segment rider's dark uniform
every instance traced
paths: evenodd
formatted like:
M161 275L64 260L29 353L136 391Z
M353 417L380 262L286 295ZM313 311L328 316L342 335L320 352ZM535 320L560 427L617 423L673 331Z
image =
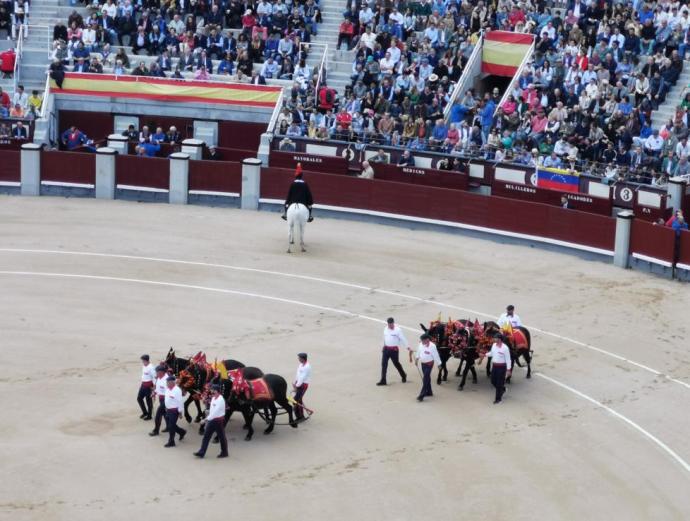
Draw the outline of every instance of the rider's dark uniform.
M301 174L298 174L290 186L284 205L286 211L289 206L294 203L299 203L305 205L309 211L309 222L313 219L311 215L313 202L312 194L309 187L303 179ZM283 216L285 219L285 214Z

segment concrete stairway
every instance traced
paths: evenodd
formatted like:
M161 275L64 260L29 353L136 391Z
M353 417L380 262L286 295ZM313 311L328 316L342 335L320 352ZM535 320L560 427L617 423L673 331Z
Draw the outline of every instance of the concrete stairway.
M684 90L690 85L690 62L686 61L682 72L678 80L667 95L664 103L660 105L658 110L652 112L652 118L653 128L657 129L666 124L669 120L674 118L677 106L681 103Z
M307 64L317 71L324 51L324 46L328 44L327 69L327 84L336 89L339 94L343 93L346 85L350 84L350 77L354 53L350 51L340 51L336 49L339 31L339 26L342 21L342 14L344 10L344 0L321 0L322 23L318 25L318 31L317 36L312 38L312 50L307 59Z
M49 50L52 39L53 27L62 17L59 12L58 0L31 0L31 14L28 38L24 40L24 47L20 75L21 81L27 91L36 90L43 91L45 84L46 72L50 62L49 57ZM66 20L67 15L63 18Z

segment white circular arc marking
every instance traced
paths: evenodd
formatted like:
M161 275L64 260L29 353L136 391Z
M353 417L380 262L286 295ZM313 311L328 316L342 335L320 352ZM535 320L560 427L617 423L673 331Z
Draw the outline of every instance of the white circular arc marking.
M206 262L131 255L94 252L8 248L0 248L0 252L74 255L135 260L219 268L237 271L251 272L323 283L364 290L377 293L390 295L416 301L440 306L490 318L495 318L492 314L438 301L398 292L330 279L263 269ZM532 326L528 325L531 330L580 346L634 366L690 389L690 383L682 381L651 367L590 344Z
M237 290L169 282L107 276L42 272L16 271L6 271L2 270L0 275L28 276L43 277L66 278L133 283L138 284L199 290L268 300L276 302L293 304L349 316L379 323L385 323L385 321L372 317L336 308L290 299ZM658 438L630 419L595 399L570 386L544 374L535 372L536 375L568 391L600 408L629 425L665 452L680 465L686 472L690 473L690 464L684 460L681 456ZM399 326L410 331L419 331L418 329L405 326Z

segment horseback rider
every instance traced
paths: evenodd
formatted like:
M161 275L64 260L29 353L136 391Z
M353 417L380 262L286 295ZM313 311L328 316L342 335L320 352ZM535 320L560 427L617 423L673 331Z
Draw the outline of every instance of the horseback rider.
M313 221L312 213L313 199L309 185L303 180L301 163L298 163L296 168L294 180L290 186L289 191L284 204L284 214L280 217L284 220L287 220L287 209L292 204L297 203L305 205L309 211L308 223Z
M503 329L509 324L512 329L520 327L523 325L518 315L514 313L514 309L515 309L513 305L507 305L506 312L501 315L498 320L498 324L501 329Z

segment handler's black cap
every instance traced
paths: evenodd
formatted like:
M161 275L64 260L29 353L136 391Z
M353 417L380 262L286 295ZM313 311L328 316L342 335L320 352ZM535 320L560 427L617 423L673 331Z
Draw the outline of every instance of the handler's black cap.
M302 353L298 353L298 357L306 360L308 357L307 353L301 352Z
M212 385L211 386L211 391L214 392L219 392L221 391L221 387L219 385L215 384L214 384Z
M422 340L430 340L431 336L425 333L420 336L421 341Z
M497 332L494 336L494 339L501 339L499 340L503 341L503 338L502 334L498 333Z
M168 376L166 380L169 381L175 381L176 379L176 377L171 375L169 376Z
M512 305L508 305L507 308L507 310L514 310L514 306Z
M140 357L142 361L143 360L148 361L150 360L150 358L148 354L145 354Z
M390 324L395 322L394 318L393 317L389 317L387 320L387 323Z
M166 372L167 370L167 368L166 367L162 365L158 365L155 370L158 372Z

